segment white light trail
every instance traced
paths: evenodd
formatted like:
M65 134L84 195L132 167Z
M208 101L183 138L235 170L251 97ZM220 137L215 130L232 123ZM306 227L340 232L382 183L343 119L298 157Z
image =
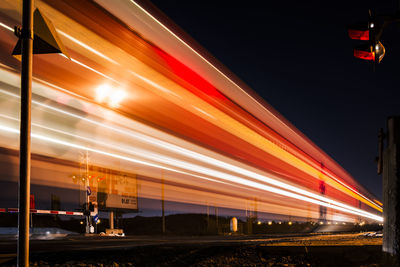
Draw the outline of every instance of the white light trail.
M86 45L78 40L59 30L58 31L58 32L68 38L82 46L94 53L114 63L119 65L118 63L102 54L101 53ZM85 68L102 76L110 80L119 84L121 84L121 83L107 75L75 59L71 58L70 59L71 61ZM0 22L0 26L4 28L13 32L15 30L14 29ZM68 59L68 57L63 54L58 54L60 55Z
M73 58L69 58L71 61L91 71L96 73L97 74L101 75L101 76L110 80L118 84L122 84L120 82L101 72L79 61ZM68 57L67 56L63 54L58 54L60 55L68 59Z
M258 180L264 183L266 183L310 197L350 210L359 213L364 213L364 211L326 197L322 196L274 179L236 166L219 160L214 158L203 155L169 143L150 137L138 133L134 133L130 131L123 130L104 124L83 117L36 101L32 101L33 103L69 116L71 116L98 126L103 127L127 136L135 138L150 144L160 146L169 150L192 158L203 162L209 164ZM234 176L202 167L198 165L181 165L182 168L189 169L202 170L202 173L207 175L212 172L218 177L224 176L226 180L232 179L232 181L237 178ZM134 151L126 151L124 148L125 152L141 156L145 156L144 151L138 154L139 148ZM2 90L0 90L3 93L7 93L7 95L19 98L19 96ZM158 155L151 156L152 160L160 160L162 157Z
M136 77L150 85L159 90L165 93L173 95L178 98L182 99L183 98L170 90L150 80L145 77L138 74L132 71L129 72L134 75Z
M170 161L174 166L192 169L194 168L198 171L204 172L205 174L217 177L225 180L257 189L266 191L289 197L311 203L328 207L348 213L357 215L379 221L383 221L383 217L360 210L355 211L324 202L300 195L284 190L241 178L192 164L186 163L187 167L179 161L174 159L167 159L157 154L158 158L162 159L166 162ZM36 139L61 145L69 147L88 151L111 157L147 166L184 174L197 177L204 179L205 177L184 172L168 167L153 163L113 153L76 144L47 136L32 133L31 136ZM19 130L6 126L0 125L0 130L12 133L19 134ZM207 178L207 180L215 180L213 179Z
M237 88L254 102L258 106L265 112L276 119L277 121L281 122L281 120L274 114L270 111L256 99L245 90L216 67L198 52L183 40L167 27L163 24L137 3L133 0L128 0L133 4L160 26L175 38L181 43L194 53L200 58L208 65L216 71L226 79ZM332 179L345 187L380 209L382 208L376 204L376 203L360 193L338 179L329 173L324 174L328 176ZM284 127L298 137L298 134L290 127L285 123L281 123Z
M101 57L114 64L119 65L119 63L108 57L102 53L98 51L86 44L71 36L64 32L60 30L57 30L57 32L84 48L97 55Z
M0 22L0 26L10 31L14 32L14 29L11 27L10 27L7 25Z
M194 109L203 114L213 119L215 119L215 117L203 110L195 106L193 106Z

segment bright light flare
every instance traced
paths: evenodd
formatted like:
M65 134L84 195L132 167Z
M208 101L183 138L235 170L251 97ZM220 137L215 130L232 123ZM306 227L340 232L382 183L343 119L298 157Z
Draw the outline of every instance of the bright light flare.
M96 101L97 101L101 103L102 102L108 97L112 90L111 88L112 87L107 84L103 84L96 88Z
M115 107L119 106L120 102L126 97L126 92L122 90L118 90L110 96L110 105L111 107Z
M108 102L108 104L112 107L117 107L126 96L126 92L125 91L121 89L115 90L108 84L103 84L96 88L96 99L99 103Z

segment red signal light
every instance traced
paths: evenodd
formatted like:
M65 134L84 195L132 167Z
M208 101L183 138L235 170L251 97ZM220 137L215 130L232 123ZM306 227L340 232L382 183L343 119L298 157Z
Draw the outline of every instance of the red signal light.
M369 60L374 61L375 59L375 53L370 51L366 51L354 49L354 57L366 60Z
M348 28L348 33L350 38L352 39L361 40L369 40L369 32L368 28L367 30L349 29Z
M371 45L365 45L357 46L354 50L354 57L359 58L365 60L375 61L377 58L377 63L380 63L383 58L385 55L385 49L381 42L378 42L375 46L375 47Z

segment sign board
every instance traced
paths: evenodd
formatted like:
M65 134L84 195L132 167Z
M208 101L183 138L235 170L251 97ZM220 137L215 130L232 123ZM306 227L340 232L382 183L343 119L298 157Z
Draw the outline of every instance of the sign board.
M127 196L112 194L107 195L106 206L108 208L112 208L131 209L135 210L138 208L137 201L137 197L135 196Z
M121 172L108 169L101 169L99 168L97 172L93 173L95 174L93 181L93 186L96 182L98 188L92 187L92 195L97 195L97 201L100 209L121 209L136 210L138 209L137 194L137 179L135 174Z
M138 209L137 200L137 191L136 176L122 173L118 173L120 174L110 176L109 185L109 192L106 199L105 204L106 208L110 208L129 209L134 210Z

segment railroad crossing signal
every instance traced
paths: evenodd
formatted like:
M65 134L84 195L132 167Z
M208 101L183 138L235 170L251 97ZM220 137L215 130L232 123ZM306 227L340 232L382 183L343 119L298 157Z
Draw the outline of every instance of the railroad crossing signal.
M354 48L354 57L366 60L373 61L375 65L380 63L385 55L385 49L380 40L380 39L384 26L386 26L386 22L384 19L384 23L380 23L380 21L369 10L369 17L368 22L363 22L351 25L348 30L349 38L356 40L365 41L368 43L359 45Z

